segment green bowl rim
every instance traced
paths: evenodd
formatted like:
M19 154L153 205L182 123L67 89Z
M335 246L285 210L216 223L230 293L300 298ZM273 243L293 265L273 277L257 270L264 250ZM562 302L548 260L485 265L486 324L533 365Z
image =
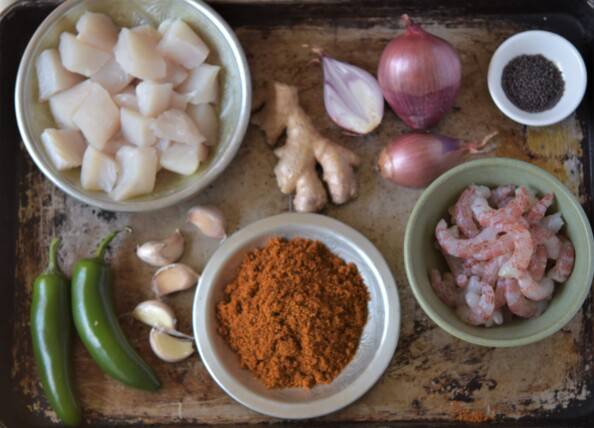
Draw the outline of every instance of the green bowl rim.
M594 276L594 265L593 261L594 249L594 241L589 219L577 198L553 175L538 167L526 162L508 158L485 158L466 162L453 168L440 176L427 187L417 201L407 223L404 242L404 256L405 268L408 284L411 289L416 300L429 318L445 331L455 337L473 344L492 347L507 347L522 346L539 341L557 332L572 319L581 307L591 289ZM586 259L589 281L584 284L578 297L572 303L569 310L563 313L556 321L546 328L530 336L513 339L489 339L461 331L451 325L434 310L417 287L414 277L412 266L412 256L409 251L413 226L416 221L420 208L440 185L451 177L463 171L484 166L496 166L522 168L535 175L553 181L569 198L574 209L577 213L580 225L587 230L590 236Z

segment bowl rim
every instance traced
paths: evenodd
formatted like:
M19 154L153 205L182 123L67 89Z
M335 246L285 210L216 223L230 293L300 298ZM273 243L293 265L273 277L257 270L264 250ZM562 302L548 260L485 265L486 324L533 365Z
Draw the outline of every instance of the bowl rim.
M587 69L583 57L577 48L568 40L559 34L543 30L529 30L514 34L502 42L497 48L490 59L487 76L487 82L490 95L493 101L501 112L514 121L521 124L531 126L548 126L559 122L571 115L579 106L585 94L588 78ZM527 37L534 37L534 36L542 38L543 44L548 39L554 39L565 45L565 49L571 52L577 59L576 63L580 71L581 81L579 82L579 94L571 101L566 109L561 110L556 114L552 114L539 119L535 117L533 113L527 112L519 114L508 109L502 101L495 91L495 85L499 84L494 75L494 60L504 52L512 43Z
M241 404L259 413L277 418L288 419L307 419L326 415L342 409L360 398L379 380L392 360L399 339L401 312L396 283L387 262L377 248L361 233L349 226L335 219L318 214L304 213L284 213L259 220L239 230L221 244L210 259L203 271L194 297L192 319L195 341L203 363L211 376L226 393ZM249 389L237 383L221 364L213 351L211 336L218 333L199 327L207 324L207 313L205 308L213 287L213 281L223 265L245 242L255 238L274 234L273 230L279 227L288 225L295 227L302 226L330 230L360 249L368 257L381 280L379 285L382 292L386 316L384 332L376 354L365 370L373 370L368 376L360 376L350 385L357 387L352 389L346 388L330 396L307 403L286 403L256 395Z
M569 322L580 309L592 287L594 276L594 240L589 220L583 208L575 196L556 177L544 170L526 162L508 158L485 158L466 162L444 173L428 186L417 201L407 223L404 242L404 258L406 275L410 287L416 300L428 317L447 333L457 338L473 344L490 347L511 347L527 345L541 340L557 332ZM569 310L563 313L554 323L535 334L514 339L494 339L486 338L461 331L451 325L434 310L416 285L415 277L413 273L413 261L410 249L413 238L412 230L418 218L418 213L436 190L445 182L455 175L469 169L480 168L485 166L513 167L527 170L531 174L543 177L556 183L562 191L569 197L572 208L577 212L579 223L585 227L589 232L590 237L586 257L588 261L588 281L584 283L577 298L573 302Z
M15 88L15 108L17 123L21 137L28 153L44 176L65 193L81 202L105 210L119 212L141 212L152 211L172 206L189 198L208 186L223 172L233 159L240 147L249 125L252 97L251 75L245 53L237 37L227 22L203 0L177 0L186 3L202 14L216 26L231 49L233 58L238 67L240 82L240 108L237 122L229 138L229 142L216 163L211 163L206 171L201 174L196 181L178 190L168 193L157 199L147 200L112 201L96 199L91 192L81 191L61 177L59 173L55 173L43 162L40 152L42 145L33 143L41 137L33 137L25 117L26 101L24 98L27 74L34 71L33 51L40 39L50 26L67 11L88 0L66 0L55 8L41 23L29 41L21 59L17 74Z

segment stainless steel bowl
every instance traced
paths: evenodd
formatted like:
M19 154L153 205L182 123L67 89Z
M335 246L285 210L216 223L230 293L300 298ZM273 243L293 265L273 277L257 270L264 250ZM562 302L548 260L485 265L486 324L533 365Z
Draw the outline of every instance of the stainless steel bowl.
M389 268L379 251L361 234L345 224L325 216L310 214L282 214L255 222L236 233L222 244L209 261L202 274L195 296L193 310L193 327L197 345L204 364L217 383L234 399L253 410L270 416L287 419L302 419L320 416L339 410L358 399L379 379L391 360L397 344L400 325L400 305L395 282ZM331 384L318 386L310 390L298 389L269 390L247 370L241 368L237 356L217 333L216 304L223 298L225 285L233 279L245 254L275 236L290 238L298 236L321 241L333 252L345 260L356 264L370 293L369 316L355 358Z
M21 60L16 83L15 102L18 125L27 150L39 169L57 186L71 196L83 202L106 210L135 212L154 210L173 205L195 194L214 180L224 170L234 157L242 141L248 125L251 105L251 85L249 69L244 53L235 35L226 22L204 2L197 0L67 0L56 8L41 24L30 41ZM157 187L153 193L127 201L117 202L104 193L88 191L80 186L79 169L63 172L57 170L46 155L40 137L44 129L55 126L47 104L38 102L37 78L35 71L35 59L45 49L58 46L59 34L63 31L74 31L77 19L87 10L106 13L120 26L131 26L149 23L155 25L167 18L182 18L202 37L212 50L208 60L222 65L220 115L221 120L219 142L209 161L192 176L184 177L165 174L157 180Z

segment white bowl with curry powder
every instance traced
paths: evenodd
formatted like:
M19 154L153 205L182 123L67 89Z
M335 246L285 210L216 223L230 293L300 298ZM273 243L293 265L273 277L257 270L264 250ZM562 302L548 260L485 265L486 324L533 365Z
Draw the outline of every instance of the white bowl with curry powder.
M204 364L215 381L233 398L250 409L266 415L286 419L306 419L320 416L334 412L354 402L373 386L386 369L395 351L399 335L400 321L400 307L395 281L387 264L382 256L369 240L349 226L328 217L314 214L282 214L258 221L242 229L223 242L205 267L195 294L193 313L193 327L198 349ZM246 369L241 368L239 358L219 333L216 306L225 296L224 287L235 278L240 265L247 253L262 246L274 236L289 239L298 237L322 242L333 253L348 263L355 264L369 292L368 317L356 353L350 362L331 383L304 389L299 388L267 389L262 382Z

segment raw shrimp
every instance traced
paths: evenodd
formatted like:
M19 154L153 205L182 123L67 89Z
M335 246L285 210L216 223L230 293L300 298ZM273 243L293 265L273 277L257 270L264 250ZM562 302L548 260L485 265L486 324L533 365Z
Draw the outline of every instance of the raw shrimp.
M534 246L530 231L520 224L512 224L507 228L508 234L512 236L514 245L513 253L511 257L501 268L498 274L503 277L517 277L528 268L534 251Z
M465 301L469 308L476 314L478 318L485 321L492 317L495 307L495 295L493 287L483 282L476 276L471 276L464 295Z
M504 317L502 312L498 310L493 311L493 315L486 320L476 315L467 305L461 305L456 308L456 313L461 320L469 325L490 327L494 325L500 325L504 322Z
M523 272L516 278L518 281L518 285L523 295L529 299L535 301L547 300L552 296L554 289L554 281L546 276L539 281L534 280L528 272Z
M530 318L536 315L538 307L536 303L526 298L523 294L515 279L505 279L504 296L509 310L514 314L523 318Z
M447 227L447 223L442 218L436 227L436 236L440 246L447 254L461 258L470 258L477 249L482 247L480 246L486 242L494 241L497 234L495 230L491 228L486 228L473 238L467 239L456 239Z
M517 189L514 199L509 202L505 207L497 209L490 207L486 198L479 192L474 192L474 197L471 203L471 208L476 219L481 226L485 227L513 222L518 222L522 215L529 207L529 194L525 187L522 186Z
M506 305L506 296L505 298L506 282L508 280L501 278L500 277L497 281L495 289L495 310L497 310L501 308Z
M559 212L554 214L546 216L540 221L540 225L545 228L555 233L559 233L564 224L564 220Z
M567 281L572 272L575 258L575 251L573 245L568 239L562 238L561 241L561 248L559 257L553 268L549 271L548 276L553 280L560 283Z
M469 270L465 268L464 264L463 259L449 255L445 251L441 251L444 257L449 268L455 279L456 284L460 287L465 287L468 279Z
M528 268L528 271L533 279L536 281L540 281L544 276L547 264L547 251L545 245L538 245L533 255Z
M491 196L489 202L494 206L498 208L504 207L507 203L513 199L513 194L515 190L515 185L504 185L498 187L491 192Z
M462 232L467 238L472 238L479 233L479 229L475 223L470 205L475 193L475 189L473 187L469 187L460 196L454 207L454 213L453 217L455 222Z
M542 220L545 215L547 210L552 204L555 196L551 193L546 193L540 200L534 204L530 210L526 215L526 220L530 223L537 223Z
M557 260L559 257L561 246L561 242L559 238L554 231L539 224L534 224L530 226L530 231L533 241L534 245L544 245L546 249L547 253L547 257L550 259Z
M565 224L560 213L545 215L554 202L554 194L548 193L539 198L526 187L501 186L491 191L485 186L473 185L465 189L450 210L453 225L449 227L445 220L440 220L435 229L437 244L444 256L450 271L443 274L435 270L430 272L432 284L438 296L444 303L453 308L461 320L471 325L488 327L510 321L515 317L530 318L539 317L547 307L553 295L556 282L566 282L573 269L575 251L571 242L558 234ZM548 260L557 261L547 274Z
M457 303L458 299L458 290L454 283L453 277L450 273L446 273L442 276L440 272L436 269L431 269L431 284L435 292L442 302L451 307L455 307Z
M489 260L484 262L476 261L470 264L470 270L472 274L480 277L482 281L492 286L496 284L498 276L499 271L502 266L510 257L507 253L493 258Z
M483 248L477 248L472 257L476 260L488 260L505 254L510 253L514 250L514 244L513 237L508 234L504 234L503 236L499 237L494 241L488 245L483 246Z

